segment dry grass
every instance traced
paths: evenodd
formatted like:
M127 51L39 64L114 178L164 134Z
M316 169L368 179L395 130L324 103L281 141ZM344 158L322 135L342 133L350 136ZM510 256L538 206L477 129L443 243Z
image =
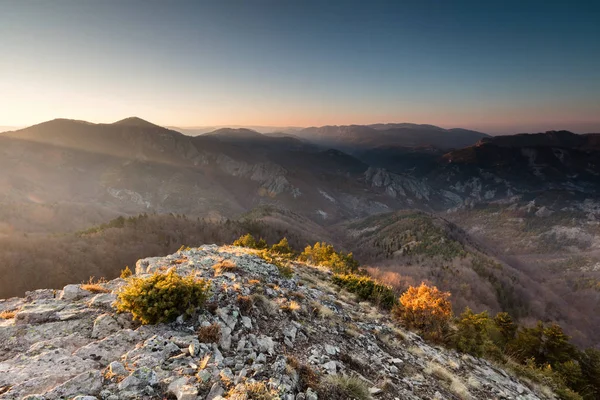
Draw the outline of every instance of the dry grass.
M328 376L321 384L318 389L318 394L319 398L331 400L346 400L350 399L359 400L371 400L372 396L370 395L368 386L361 378L339 375Z
M6 311L0 312L0 319L8 320L9 319L13 319L15 316L17 312L17 310L8 310Z
M88 281L89 282L85 282L80 285L81 289L94 293L108 293L112 291L100 285L107 283L106 279L101 277L98 281L94 282L94 277L90 277Z
M245 314L249 313L252 309L254 305L254 301L253 301L252 297L248 296L238 295L237 300L238 306L240 310L243 314Z
M280 308L285 311L288 312L293 313L291 312L296 312L301 309L301 305L297 302L293 300L290 300L286 302L282 304L281 304Z
M198 335L198 340L203 343L218 343L221 338L221 327L218 323L213 323L212 325L200 327L197 333Z
M416 346L412 346L408 348L408 352L416 356L421 358L425 356L425 353L420 347Z
M296 357L292 356L287 356L287 366L293 369L298 373L298 387L301 391L305 391L308 387L314 389L318 387L319 381L319 377L311 367L304 364L299 361Z
M269 316L273 316L277 314L278 309L277 305L263 295L259 294L253 294L252 297L255 305L264 313Z
M348 324L345 328L344 333L348 336L352 338L356 338L360 336L361 334L358 330L354 329L354 328L352 325Z
M228 391L227 395L227 399L234 400L245 400L249 399L256 400L271 400L280 399L276 391L268 388L268 386L263 382L258 382L253 382L240 383L233 388Z
M304 293L296 291L292 291L288 293L289 297L295 298L301 300L305 299L306 295L305 297Z
M433 362L429 362L424 372L436 378L449 384L449 388L452 393L462 400L469 400L473 398L468 389L459 377L451 372L440 364Z
M251 279L246 282L250 285L258 285L262 282L260 280L256 279Z
M234 272L238 270L238 268L236 264L230 260L223 260L213 265L212 268L215 272L215 276L218 276L224 274L222 273L230 272Z

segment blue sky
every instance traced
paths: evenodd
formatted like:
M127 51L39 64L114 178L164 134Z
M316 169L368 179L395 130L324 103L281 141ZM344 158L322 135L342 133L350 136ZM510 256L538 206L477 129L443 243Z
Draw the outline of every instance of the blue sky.
M165 125L190 126L213 125L263 125L294 126L386 122L411 122L465 127L500 133L553 129L600 132L600 2L513 1L393 1L387 2L259 0L231 1L86 1L0 0L0 125L27 125L58 117L107 122L134 115Z

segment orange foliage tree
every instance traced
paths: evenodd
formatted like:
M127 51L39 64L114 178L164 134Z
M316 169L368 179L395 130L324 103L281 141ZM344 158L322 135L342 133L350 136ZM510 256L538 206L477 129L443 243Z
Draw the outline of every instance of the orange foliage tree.
M401 319L409 328L418 330L424 336L430 339L438 340L442 339L448 327L448 324L452 316L452 306L449 300L451 293L440 291L436 286L429 286L424 283L417 287L411 286L404 292L400 298L400 304L396 306L393 312L395 317Z

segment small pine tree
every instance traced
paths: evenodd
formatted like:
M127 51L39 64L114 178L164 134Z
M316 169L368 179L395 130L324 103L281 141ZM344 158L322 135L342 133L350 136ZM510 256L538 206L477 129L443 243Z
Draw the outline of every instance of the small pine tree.
M282 255L289 255L293 254L293 251L289 245L287 238L282 238L280 242L276 244L271 247L271 252L276 253Z
M502 345L506 345L509 341L513 340L517 331L518 327L515 323L512 317L506 312L498 312L494 318L494 323L500 333L502 337Z
M482 356L486 349L486 343L488 340L487 327L490 322L490 319L486 311L475 315L471 309L467 307L457 320L457 330L453 336L453 341L457 350L477 356Z
M563 331L559 324L554 323L543 330L544 339L543 350L544 361L554 366L560 363L565 363L572 359L576 351L575 347L569 342L570 338Z
M238 239L233 242L233 246L237 246L249 248L253 248L253 249L257 248L257 244L255 238L249 233L247 234L242 236Z

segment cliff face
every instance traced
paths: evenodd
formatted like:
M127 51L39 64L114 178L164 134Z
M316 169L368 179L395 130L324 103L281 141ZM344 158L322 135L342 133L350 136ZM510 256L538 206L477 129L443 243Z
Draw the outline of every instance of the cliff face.
M292 278L283 277L277 268L247 249L211 245L182 251L166 257L139 260L136 266L137 276L173 268L181 275L194 273L211 281L211 297L207 307L191 319L178 318L175 323L141 326L133 322L129 314L118 314L113 307L117 292L127 281L119 279L99 284L92 293L79 285L68 285L62 291L40 290L29 292L26 297L0 300L0 310L8 319L0 319L0 399L54 399L65 398L94 399L129 399L176 398L180 400L201 399L282 399L289 400L333 398L306 379L324 382L328 376L354 376L374 399L549 399L489 362L426 344L416 335L399 328L388 316L367 303L357 303L350 294L338 290L331 284L329 271L303 264L295 264ZM198 333L198 329L217 323L222 334L214 344ZM227 259L237 265L233 271L216 274L211 266ZM254 302L244 307L238 296L250 296Z

